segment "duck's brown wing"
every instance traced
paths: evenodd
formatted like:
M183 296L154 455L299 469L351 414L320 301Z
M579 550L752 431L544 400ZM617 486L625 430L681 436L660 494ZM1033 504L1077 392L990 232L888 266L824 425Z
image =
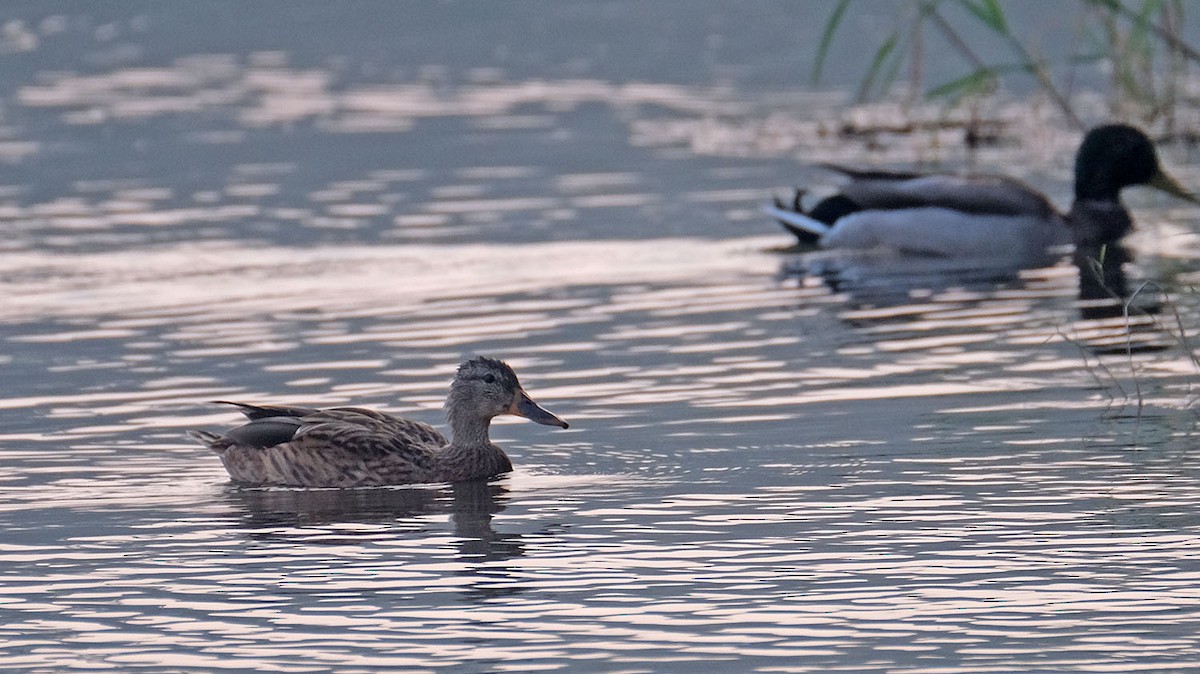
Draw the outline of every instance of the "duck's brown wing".
M265 450L266 458L286 465L280 472L286 483L325 486L353 486L440 481L441 475L438 470L437 451L449 443L442 434L429 425L377 412L340 408L302 417L300 426L288 442Z
M440 448L448 443L447 437L430 425L381 412L360 408L333 408L300 417L300 424L293 437L293 441L314 441L336 447L360 447L365 451L402 451L407 447L427 450Z
M349 452L353 446L368 451L387 451L391 448L410 447L437 448L449 443L444 435L428 424L365 408L342 407L323 410L288 406L253 405L223 401L217 402L237 406L250 421L225 434L224 439L230 443L251 447L265 448L301 440L309 436L314 439L305 441L309 446L323 444L329 447L345 447Z
M442 434L429 425L380 412L355 408L334 408L297 416L259 416L221 437L206 443L217 452L234 481L250 484L319 487L345 487L441 481L442 477L438 469L437 451L449 443ZM295 408L252 406L256 410L299 410Z

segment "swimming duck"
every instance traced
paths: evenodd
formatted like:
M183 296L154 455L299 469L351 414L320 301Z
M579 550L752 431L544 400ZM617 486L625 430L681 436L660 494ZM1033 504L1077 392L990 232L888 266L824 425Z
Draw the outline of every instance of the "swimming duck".
M481 356L460 364L445 405L452 436L451 440L428 424L367 409L348 407L321 409L281 406L264 406L216 401L237 406L250 421L222 435L201 431L190 431L191 436L217 453L233 481L254 486L351 487L440 482L459 482L489 477L512 471L512 465L504 450L490 441L488 432L491 419L504 413L525 417L537 423L567 428L569 424L536 404L523 389L511 367L501 361Z
M1044 254L1047 247L1066 243L1087 244L1116 242L1132 228L1133 220L1119 198L1122 187L1142 184L1195 203L1200 202L1161 169L1152 141L1141 131L1125 124L1110 124L1091 129L1084 138L1075 158L1074 202L1068 214L1059 213L1046 197L1016 179L1000 176L961 176L880 171L857 171L836 166L827 167L851 179L840 192L805 210L800 203L805 192L798 190L790 208L779 201L764 210L805 243L828 248L890 248L901 252L948 257L1030 256Z

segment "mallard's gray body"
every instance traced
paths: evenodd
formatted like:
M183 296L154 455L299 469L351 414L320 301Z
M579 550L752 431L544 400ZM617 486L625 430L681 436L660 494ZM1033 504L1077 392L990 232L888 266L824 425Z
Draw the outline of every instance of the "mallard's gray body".
M806 210L800 202L805 193L799 190L789 207L779 201L764 209L802 242L828 248L868 249L887 248L903 252L948 257L1018 257L1030 260L1054 245L1073 243L1078 245L1098 241L1115 242L1132 227L1132 219L1119 198L1120 189L1132 185L1147 185L1195 202L1195 198L1161 170L1152 142L1140 130L1116 123L1095 128L1084 137L1075 161L1075 201L1069 213L1062 215L1044 195L1017 180L1001 176L957 176L878 171L858 171L830 165L825 166L850 178L839 192Z

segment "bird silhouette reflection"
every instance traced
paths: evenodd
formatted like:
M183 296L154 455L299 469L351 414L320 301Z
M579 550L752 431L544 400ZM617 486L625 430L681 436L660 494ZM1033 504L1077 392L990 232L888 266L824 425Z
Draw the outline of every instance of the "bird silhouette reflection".
M335 489L230 488L224 495L241 517L240 525L256 540L271 542L301 542L305 545L331 545L368 544L375 540L424 532L435 533L444 529L440 522L430 521L431 516L448 515L456 542L458 560L468 565L463 574L478 574L487 577L506 574L502 567L484 567L486 563L508 560L523 554L522 535L497 532L492 519L506 508L508 489L502 480L474 481L445 485ZM338 527L347 523L384 525L359 528Z

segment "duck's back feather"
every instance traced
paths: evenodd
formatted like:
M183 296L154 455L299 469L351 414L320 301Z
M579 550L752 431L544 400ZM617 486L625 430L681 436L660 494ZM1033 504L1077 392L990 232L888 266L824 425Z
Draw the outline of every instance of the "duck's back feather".
M238 406L250 421L224 435L201 438L220 458L234 481L251 484L340 487L439 481L435 452L449 444L444 435L428 424L362 408L335 408L324 410L277 406L263 406L228 403Z
M216 404L235 406L246 417L252 420L270 417L299 417L320 412L315 408L308 408L288 406L262 405L257 405L221 400L211 401Z
M843 187L841 193L865 210L894 210L929 207L947 209L974 215L985 215L1049 217L1056 212L1053 205L1041 194L1016 180L1000 176L984 176L964 177L948 175L929 175L910 178L895 179L891 178L856 180Z
M862 169L831 163L818 163L817 166L834 172L855 180L906 180L923 177L930 174L918 172L881 169Z
M427 424L368 409L346 407L323 410L300 417L301 424L293 437L293 441L311 438L331 445L360 447L365 450L378 448L383 451L403 451L407 448L437 449L449 443L441 432Z

